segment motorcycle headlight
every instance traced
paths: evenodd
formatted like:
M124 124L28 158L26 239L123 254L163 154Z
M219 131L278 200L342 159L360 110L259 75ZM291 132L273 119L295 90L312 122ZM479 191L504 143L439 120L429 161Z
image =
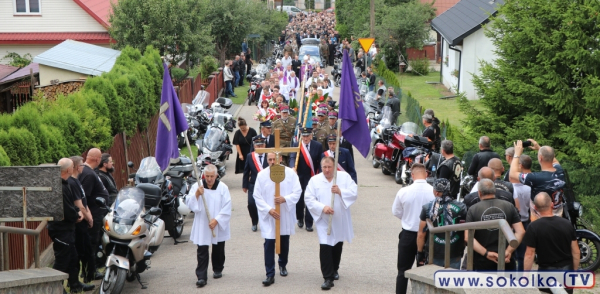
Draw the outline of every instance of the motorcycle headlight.
M384 128L380 125L378 125L376 129L377 133L380 134L381 134L381 133L383 129Z
M132 226L130 225L128 225L116 223L113 225L116 233L122 235L126 233L130 230Z
M203 149L203 153L206 154L211 154L211 152L208 148L204 147Z
M210 153L212 158L214 159L218 159L222 153L222 151L216 151L211 153Z

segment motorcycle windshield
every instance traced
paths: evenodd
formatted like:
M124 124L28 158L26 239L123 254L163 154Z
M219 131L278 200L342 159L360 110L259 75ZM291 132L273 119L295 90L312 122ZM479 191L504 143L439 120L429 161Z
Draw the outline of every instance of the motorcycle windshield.
M374 99L376 98L376 93L371 91L366 94L364 98L364 104L365 114L367 114L370 112L374 112L375 108L374 105L375 104L378 102Z
M155 183L163 179L163 175L159 165L158 164L155 157L147 157L141 160L139 169L136 173L135 180L136 183Z
M213 119L213 123L219 126L224 126L227 121L229 120L229 116L228 114L220 113L215 113Z
M205 102L210 101L210 94L209 92L204 90L200 90L192 102L195 105L203 105Z
M203 142L203 146L207 148L212 151L215 151L221 143L222 133L223 132L220 128L216 127L211 127L206 133Z
M145 201L144 192L140 188L132 187L123 187L119 192L116 198L114 206L114 217L120 219L119 223L130 221L134 221L143 210L144 209Z
M193 105L188 103L182 103L181 106L182 110L184 114L188 114L192 112L193 112Z
M379 124L384 128L387 128L391 126L393 117L391 107L389 106L384 106L382 110L380 122Z
M407 134L420 135L421 133L419 126L415 123L411 122L406 122L402 124L400 131L401 132L405 134Z
M259 64L256 68L257 73L265 75L263 74L265 74L269 71L267 65L265 64Z

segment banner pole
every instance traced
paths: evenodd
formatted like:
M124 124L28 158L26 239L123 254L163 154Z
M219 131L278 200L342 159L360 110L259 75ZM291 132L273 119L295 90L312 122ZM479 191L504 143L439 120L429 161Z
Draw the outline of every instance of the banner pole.
M202 198L204 207L206 212L206 215L208 220L208 224L210 224L211 218L209 209L207 205L205 197L203 195L199 196ZM198 186L202 185L201 178L200 176L199 178L199 173L196 164L196 160L192 163L194 170ZM190 145L189 140L187 133L187 129L184 133L185 140L189 153L192 158L194 158ZM211 229L212 235L214 237L216 237L215 231Z

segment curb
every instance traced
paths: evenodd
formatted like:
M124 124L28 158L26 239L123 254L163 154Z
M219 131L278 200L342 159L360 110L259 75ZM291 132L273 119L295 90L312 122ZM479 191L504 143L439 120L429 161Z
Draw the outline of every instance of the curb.
M235 118L237 118L239 114L241 111L241 109L246 105L242 104L240 106L236 111L233 116Z

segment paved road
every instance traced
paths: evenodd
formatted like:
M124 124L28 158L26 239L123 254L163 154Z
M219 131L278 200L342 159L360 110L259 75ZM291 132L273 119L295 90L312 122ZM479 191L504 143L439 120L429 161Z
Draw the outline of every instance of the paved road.
M223 180L230 188L233 207L231 223L231 240L226 242L226 260L222 278L217 280L212 278L210 264L208 285L200 289L195 287L196 247L191 242L174 245L172 239L166 237L161 246L152 259L152 268L141 274L142 281L147 283L148 289L142 290L137 282L127 283L123 293L190 293L203 291L213 293L301 293L321 291L320 286L323 281L320 270L319 259L319 245L316 233L296 228L296 234L291 237L287 278L275 275L275 284L267 288L262 286L261 282L265 277L263 253L263 240L258 232L252 232L250 219L247 210L247 196L242 190L242 174L234 174L234 161L230 160L227 165L228 173ZM355 150L359 189L358 201L351 207L355 236L353 242L344 245L339 273L340 278L330 292L347 293L391 293L395 291L395 287L398 234L401 228L400 221L390 213L394 197L400 186L395 183L392 177L382 175L381 170L372 168L370 162L365 159ZM246 118L252 127L256 127L257 123L250 122L256 106L243 106L238 115ZM193 219L188 217L181 240L188 240Z

